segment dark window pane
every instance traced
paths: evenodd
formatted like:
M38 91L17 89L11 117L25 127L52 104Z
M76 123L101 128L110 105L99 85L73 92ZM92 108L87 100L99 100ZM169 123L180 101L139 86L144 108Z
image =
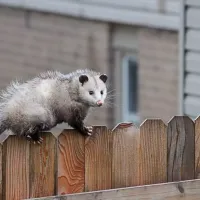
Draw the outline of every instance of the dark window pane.
M129 97L129 111L132 112L137 112L137 104L138 98L137 94L138 90L137 91L138 87L138 70L137 63L135 61L131 60L129 60L128 65L128 71L129 75L128 73L129 81L128 79L129 89L128 93Z

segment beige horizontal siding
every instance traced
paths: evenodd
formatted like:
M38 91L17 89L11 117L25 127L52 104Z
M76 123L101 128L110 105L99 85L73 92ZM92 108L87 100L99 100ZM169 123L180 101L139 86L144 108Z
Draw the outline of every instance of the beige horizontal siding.
M150 117L161 118L166 122L170 120L173 116L177 114L178 110L178 76L179 78L178 69L178 37L177 33L170 32L166 31L156 31L148 29L140 29L139 38L139 59L140 93L140 108L139 108L142 119Z

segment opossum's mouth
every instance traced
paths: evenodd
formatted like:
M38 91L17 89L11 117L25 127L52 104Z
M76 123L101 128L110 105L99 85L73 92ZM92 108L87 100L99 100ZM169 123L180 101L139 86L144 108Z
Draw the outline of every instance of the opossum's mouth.
M102 104L97 104L93 103L91 104L87 104L91 107L102 107L104 105Z

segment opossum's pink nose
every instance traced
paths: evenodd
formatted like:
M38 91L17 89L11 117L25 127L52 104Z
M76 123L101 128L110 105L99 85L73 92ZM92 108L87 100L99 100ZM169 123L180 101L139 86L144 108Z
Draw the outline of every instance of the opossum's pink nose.
M97 104L98 106L102 106L103 104L101 100L99 100L98 102L97 100Z

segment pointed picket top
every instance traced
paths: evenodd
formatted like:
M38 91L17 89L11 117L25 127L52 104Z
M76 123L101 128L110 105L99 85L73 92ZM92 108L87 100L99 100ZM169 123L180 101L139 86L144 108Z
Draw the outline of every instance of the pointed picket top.
M168 122L168 124L173 121L176 120L186 120L187 121L188 120L192 122L194 122L189 116L185 116L177 115L175 116L173 116Z
M5 138L2 143L1 141L1 144L4 145L7 141L8 140L11 138L15 137L19 137L15 135L9 135L6 137ZM24 138L23 139L24 141Z
M131 122L122 122L120 123L119 123L111 130L112 132L118 129L124 129L136 126Z
M200 120L200 115L198 116L194 119L194 123L195 122L199 120Z
M107 131L108 130L107 126L99 125L94 125L96 126L92 126L93 130L93 132L98 131L96 130Z
M149 118L151 119L146 119L140 124L140 128L146 125L146 124L153 123L154 122L155 124L155 122L158 123L162 124L166 126L166 125L163 121L162 119L158 118Z
M4 134L6 133L2 133L0 136L0 144L2 144L3 146L3 144L7 139L9 136L9 134L8 133Z
M57 138L62 137L62 135L64 135L72 132L76 134L78 134L78 131L72 128L67 128L69 129L63 129L59 135L58 134Z

